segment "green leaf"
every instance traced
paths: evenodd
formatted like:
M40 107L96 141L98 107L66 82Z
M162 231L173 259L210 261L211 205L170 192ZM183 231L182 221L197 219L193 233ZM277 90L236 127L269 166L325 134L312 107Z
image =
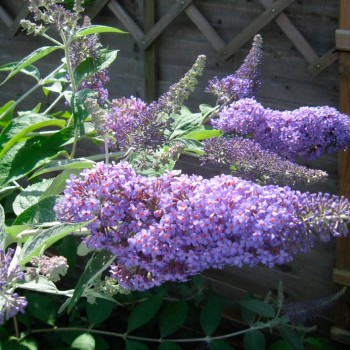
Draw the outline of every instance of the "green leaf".
M28 306L27 307L31 314L35 318L40 320L54 327L56 318L57 312L56 308L51 297L45 295L34 293L27 293L26 297L28 302Z
M162 343L158 346L157 350L180 350L182 349L180 345L174 342L166 341L162 341Z
M2 128L4 127L12 120L13 116L13 110L15 102L15 101L12 100L8 102L0 108L0 127Z
M88 285L92 282L105 270L109 267L111 263L115 260L116 256L106 251L99 251L95 252L86 265L84 272L81 275L68 306L68 310L71 311L74 306L83 294Z
M51 184L42 195L39 200L52 196L60 195L58 194L62 193L66 186L66 182L69 177L73 174L78 174L82 171L78 169L71 170L67 169L68 170L65 170L55 178L53 180Z
M244 344L244 349L249 350L264 350L266 347L265 338L263 333L257 330L251 330L244 334L243 342Z
M127 332L130 332L136 329L141 327L149 322L156 314L160 308L161 305L164 298L164 293L165 292L161 291L144 301L137 305L131 312L128 319Z
M234 348L227 342L223 340L212 340L214 341L210 341L209 346L209 350L234 350Z
M69 171L73 170L78 170L80 171L87 168L92 168L95 163L95 162L92 161L84 158L76 158L78 159L67 160L63 160L53 161L48 164L42 169L39 170L33 174L32 178L43 174L48 173L55 171L67 170Z
M20 186L16 185L14 186L10 186L0 187L0 200L5 197L9 195L16 190L20 188Z
M62 154L67 154L62 148L62 145L72 137L73 127L62 129L62 130L49 137L37 136L39 137L34 137L24 142L14 145L0 160L0 186L21 178L37 168L42 166L50 160Z
M190 132L182 136L182 138L187 139L202 140L211 138L218 137L221 135L221 131L213 129L205 129L201 130L198 130Z
M126 350L147 350L150 348L144 344L140 342L130 340L126 340L125 349Z
M170 334L175 332L182 327L186 319L188 311L188 307L187 302L183 300L180 300L175 302L169 303L161 312L159 318L159 326L161 337L165 337Z
M89 76L93 75L98 72L109 67L114 61L117 57L119 50L99 50L99 56L98 60L94 59L90 57L86 59L81 63L77 66L73 73L76 84L78 87L82 81L86 80Z
M87 333L84 333L80 335L72 342L71 346L73 349L86 350L95 350L95 340L93 336L91 334Z
M42 195L52 183L54 179L45 179L41 182L39 182L29 186L19 193L15 199L12 205L14 213L18 216L19 215L34 204L38 203Z
M267 318L273 318L275 315L275 311L272 305L268 304L262 301L254 299L250 299L252 300L244 300L239 302L240 305L245 308L256 313L257 314Z
M46 56L52 52L57 50L58 49L63 48L63 46L49 46L47 47L43 47L39 48L23 59L15 65L9 74L6 78L0 85L4 84L4 83L10 79L15 75L35 62Z
M5 247L6 236L5 229L5 217L4 210L1 204L0 205L0 250L4 251Z
M40 79L40 73L38 69L34 66L32 65L30 65L28 66L20 71L20 72L30 76L34 78L37 81L41 80ZM12 71L18 64L18 62L11 62L0 67L0 71Z
M88 304L86 308L88 320L94 326L104 321L111 315L113 311L114 303L108 300L102 299L97 299L95 303L93 304Z
M31 280L27 282L21 283L20 288L23 289L35 291L40 291L41 293L54 294L58 294L59 291L54 283L43 276L39 276L37 280Z
M291 346L293 350L303 350L305 349L301 338L299 334L287 326L281 326L279 329L280 333L283 337Z
M282 339L283 340L278 340L274 342L269 346L268 350L293 350L293 349L286 340Z
M78 93L73 93L71 101L74 123L75 128L78 128L85 120L89 115L89 113L86 108L84 104L85 101L88 97L93 95L93 94L92 90L88 89L84 89L77 92Z
M48 197L36 203L23 211L14 221L14 225L21 225L25 224L30 225L30 224L37 225L50 222L53 222L57 220L55 211L53 209L56 202L57 196L51 196L53 197Z
M85 27L81 29L77 32L76 37L80 37L94 34L103 33L110 33L127 34L127 32L121 30L113 27L108 26L96 25L90 25L92 26Z
M40 129L46 127L57 126L61 128L65 126L65 120L53 119L48 117L41 114L30 114L15 119L7 125L3 131L0 136L0 147L2 147L0 154L0 158L14 145L20 141L29 133L35 130Z
M64 237L86 226L89 222L84 223L66 224L61 224L52 227L43 231L33 238L34 239L29 240L23 245L19 261L21 265L23 265L29 262L33 256L36 256L40 253L42 249L45 249Z
M221 302L219 297L217 296L213 296L208 299L208 300L202 309L200 313L200 324L202 328L206 335L210 335L213 334L220 324L221 318Z

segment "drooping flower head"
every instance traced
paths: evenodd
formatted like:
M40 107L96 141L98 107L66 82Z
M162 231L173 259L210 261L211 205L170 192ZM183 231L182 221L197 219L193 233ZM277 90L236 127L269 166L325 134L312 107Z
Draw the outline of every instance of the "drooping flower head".
M253 42L252 47L249 53L246 57L243 63L234 74L229 75L221 79L215 77L209 81L206 91L218 96L218 102L223 104L245 98L250 98L255 96L257 88L261 85L260 79L262 58L263 54L262 49L262 39L260 35L255 35Z
M234 133L243 136L248 136L266 149L290 160L294 160L299 157L305 159L314 159L325 153L335 153L345 149L350 145L350 116L341 113L334 108L328 106L314 107L303 107L290 111L281 111L265 108L259 103L253 99L243 99L223 108L219 115L219 118L211 120L211 124L216 128L228 133Z
M13 291L16 287L17 283L24 279L24 274L20 269L18 265L12 266L12 260L14 251L11 249L9 249L6 254L3 250L0 250L0 325L4 324L8 320L13 317L19 312L23 313L25 308L27 304L25 297L20 296Z
M85 241L91 249L105 249L117 255L117 259L111 270L113 278L117 279L123 289L144 290L168 281L182 281L209 268L221 268L226 265L238 266L263 264L269 267L290 261L296 253L308 251L318 237L325 242L332 236L346 235L350 214L350 203L346 199L326 194L299 193L287 187L263 186L231 176L223 175L207 180L197 176L165 174L157 178L137 176L128 163L108 164L98 163L93 169L85 170L78 179L73 176L68 183L63 198L57 202L56 211L60 220L71 222L94 221L88 226L92 235Z
M324 171L311 169L304 166L299 165L263 148L261 145L249 139L236 136L229 138L222 137L216 138L212 138L204 141L204 153L201 158L202 163L222 165L227 167L234 166L234 175L249 180L263 184L291 184L300 183L310 184L325 181L328 175Z

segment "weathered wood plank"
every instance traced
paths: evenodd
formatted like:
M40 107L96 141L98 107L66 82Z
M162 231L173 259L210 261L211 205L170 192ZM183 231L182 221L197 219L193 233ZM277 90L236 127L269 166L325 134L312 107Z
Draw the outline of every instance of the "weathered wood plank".
M10 28L12 25L13 21L11 17L4 8L0 5L0 19L4 22L6 26Z
M145 49L144 54L144 82L145 80L144 89L144 94L146 102L151 102L157 99L157 62L156 47L156 43L152 43L154 44ZM156 21L156 15L155 0L144 0L144 29L147 36L148 31L151 30Z
M26 5L24 5L19 12L15 19L14 19L10 28L10 32L14 35L21 29L21 25L20 24L21 20L26 19L28 15L30 12Z
M207 39L216 51L220 51L225 45L225 43L223 40L214 29L203 15L194 4L191 4L185 11L188 16L194 23L202 33Z
M333 270L333 282L344 286L349 286L350 288L350 271L338 269L336 268L334 269Z
M91 20L95 18L107 4L110 0L98 0L100 1L95 1L86 11L87 16L91 19Z
M309 70L310 70L312 74L317 75L337 60L338 60L339 56L337 51L333 48L317 59L309 65Z
M110 0L107 5L108 7L111 11L119 20L126 28L128 30L138 43L140 43L144 38L144 33L124 9L116 0Z
M256 34L265 26L277 16L287 7L295 0L280 0L277 1L254 20L249 24L224 47L220 52L222 61L227 59L241 47Z
M141 43L144 50L155 41L158 37L173 20L180 14L191 4L193 0L183 0L181 1L176 1L174 5L172 5L165 15L162 16L162 17L153 27L147 34Z
M318 56L311 46L306 40L300 32L293 24L285 13L281 12L275 19L275 21L283 31L288 38L292 41L299 51L307 61L309 63L315 61L318 57ZM263 5L265 9L269 8L274 5L272 0L258 0Z

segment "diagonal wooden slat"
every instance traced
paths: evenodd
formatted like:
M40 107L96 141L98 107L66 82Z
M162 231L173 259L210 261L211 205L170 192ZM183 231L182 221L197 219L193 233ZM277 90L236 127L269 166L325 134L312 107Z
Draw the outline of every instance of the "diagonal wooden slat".
M295 46L310 65L314 61L318 59L318 55L316 53L297 28L293 24L284 12L281 12L274 20L279 26L285 34ZM258 0L264 7L266 9L270 8L274 4L272 0Z
M339 56L338 51L337 53L336 48L333 48L330 50L322 56L317 59L309 65L309 70L310 70L312 74L316 75L318 74L326 68L337 60L338 60Z
M107 4L110 0L97 0L99 1L95 1L90 7L86 9L86 14L91 20L95 18Z
M203 15L194 4L190 4L185 11L187 15L194 23L210 43L216 51L220 51L225 45L225 43L223 40L217 33L211 25Z
M128 14L120 4L115 0L110 0L107 5L108 7L111 11L120 21L122 23L135 39L139 44L144 38L144 32L140 28Z
M11 17L1 5L0 6L0 19L4 22L7 27L11 27L13 22L12 18Z
M21 29L21 25L20 24L21 20L26 19L28 15L30 12L26 5L24 5L21 9L16 17L12 23L11 27L10 28L10 32L14 35Z
M148 48L158 37L175 18L180 14L191 4L193 0L183 0L179 1L177 0L170 8L167 12L153 27L147 34L143 40L141 41L141 45L143 49Z
M295 0L278 0L272 6L268 8L260 15L248 25L225 46L220 52L221 57L220 58L221 61L225 61L234 53L240 48L256 34L265 26L276 17L287 7Z

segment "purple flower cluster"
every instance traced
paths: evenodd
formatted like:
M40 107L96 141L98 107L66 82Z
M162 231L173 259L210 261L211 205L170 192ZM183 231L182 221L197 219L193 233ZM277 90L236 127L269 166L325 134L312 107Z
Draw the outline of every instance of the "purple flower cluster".
M222 109L218 118L211 121L213 126L227 133L234 133L244 136L248 135L252 139L260 144L263 148L276 153L290 160L294 160L300 157L304 159L313 159L325 153L334 153L343 150L349 146L350 142L350 116L341 113L334 108L328 106L316 107L302 107L292 111L281 111L265 108L253 99L241 99Z
M0 325L4 324L7 320L15 316L19 312L23 313L26 306L27 306L27 302L25 298L20 296L16 293L13 292L18 282L24 279L24 275L22 271L20 271L19 266L11 266L12 259L14 251L10 248L6 254L2 249L0 252Z
M100 58L99 50L102 46L97 35L90 35L75 39L70 46L70 59L73 70L81 63L88 58L92 58L94 61L98 62ZM78 88L79 90L86 89L90 89L96 91L98 98L98 102L102 105L108 98L108 90L104 87L107 82L108 84L109 78L107 69L102 69L93 74L86 77L80 84ZM87 17L85 17L82 27L83 28L91 25L91 20Z
M117 145L114 145L114 140L110 140L110 148L113 149L117 146L119 150L124 151L131 147L138 149L155 149L161 144L165 142L165 130L168 126L170 120L160 118L158 104L154 102L148 105L138 98L132 97L128 98L122 98L113 100L110 108L105 118L105 131L113 136Z
M110 271L123 289L144 290L168 281L182 281L208 268L221 268L226 265L240 266L261 264L271 266L291 260L294 254L307 251L312 247L317 236L326 241L332 236L346 235L348 231L350 204L346 199L326 194L301 193L286 187L262 186L230 176L223 175L207 180L198 176L176 175L167 173L157 178L137 176L128 162L106 165L98 162L94 168L83 171L79 178L72 176L68 182L63 196L57 203L55 209L60 220L70 222L94 221L88 226L92 233L85 241L91 249L105 249L117 255L117 261Z
M225 137L214 138L204 141L204 153L201 158L203 163L219 164L225 166L233 166L235 171L235 175L243 178L247 180L255 181L261 184L275 184L282 183L291 185L302 182L308 184L324 181L327 177L327 173L320 170L310 169L292 162L281 157L276 154L264 149L257 143L251 140L236 136L231 138L223 138Z
M252 48L239 69L233 74L221 79L215 77L209 81L206 91L218 96L218 103L226 103L238 100L244 98L249 98L255 96L257 88L261 85L260 78L261 73L260 70L263 55L262 48L262 39L260 35L256 35L253 41Z

